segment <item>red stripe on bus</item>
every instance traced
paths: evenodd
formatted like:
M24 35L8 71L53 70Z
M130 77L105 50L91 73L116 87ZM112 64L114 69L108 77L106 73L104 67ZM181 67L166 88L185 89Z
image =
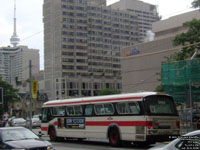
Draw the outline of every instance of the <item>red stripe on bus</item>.
M41 131L48 131L48 127L41 127Z
M53 123L56 127L58 124L58 122L57 121Z
M125 100L130 100L135 99L133 100L137 99L141 99L143 97L130 97L126 98L119 98L107 99L93 100L80 101L70 102L63 102L57 103L59 102L55 103L44 104L44 106L55 105L70 104L86 103L93 102L101 102L114 101L112 100L116 101Z
M147 122L145 121L87 121L86 124L86 126L107 126L111 124L118 124L120 126L146 126L147 124Z

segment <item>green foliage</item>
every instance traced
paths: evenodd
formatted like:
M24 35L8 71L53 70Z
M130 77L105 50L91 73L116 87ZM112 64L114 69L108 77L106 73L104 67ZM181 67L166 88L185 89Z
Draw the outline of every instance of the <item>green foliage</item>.
M162 84L161 84L157 86L154 91L157 92L164 92L164 88L163 88Z
M12 85L9 84L5 81L0 78L0 87L3 88L3 97L4 103L3 103L4 111L8 111L8 104L9 100L10 102L19 98L17 96L18 89L14 89L12 86ZM1 109L0 113L2 114L3 112L1 111L3 111L1 108L0 111Z
M19 86L23 84L21 83L23 82L19 81L18 77L15 77L15 82L17 86Z
M119 94L120 92L119 91L115 89L105 88L106 89L102 89L102 90L98 92L98 96L109 95L115 94Z
M195 42L196 43L200 42L200 31L199 33L200 25L200 20L194 19L193 20L189 22L185 22L183 25L183 27L188 28L188 31L186 33L182 33L177 35L176 36L173 42L173 45L176 46L184 46L180 51L175 53L168 57L166 57L166 62L170 62L175 61L185 60L189 58L191 58L194 53L196 49L199 49L199 45L195 44ZM186 48L186 45L192 45L193 46L188 46ZM198 55L197 57L199 57Z
M193 8L200 8L200 0L195 0L191 3Z

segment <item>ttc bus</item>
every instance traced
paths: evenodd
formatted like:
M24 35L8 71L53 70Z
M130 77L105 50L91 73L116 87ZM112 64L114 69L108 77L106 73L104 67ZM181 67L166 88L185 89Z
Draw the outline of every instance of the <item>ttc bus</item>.
M110 146L119 146L122 141L132 142L136 144L148 145L160 141L158 142L169 140L169 136L180 136L180 120L172 97L171 96L154 92L140 92L142 93L119 94L115 95L101 96L77 98L60 100L55 100L44 103L42 110L42 115L41 119L42 121L41 130L43 134L49 135L51 141L55 141L62 138L77 139L91 139L89 138L109 139Z

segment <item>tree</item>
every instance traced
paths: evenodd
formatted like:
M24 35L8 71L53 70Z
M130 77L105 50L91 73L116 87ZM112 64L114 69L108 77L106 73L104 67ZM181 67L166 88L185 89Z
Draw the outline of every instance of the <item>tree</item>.
M102 90L98 92L98 96L109 95L115 94L119 94L120 92L118 90L109 88L106 88L102 89Z
M22 83L23 82L19 81L18 77L15 77L15 82L17 87L18 86L22 85Z
M195 43L199 43L200 41L200 31L199 33L200 26L200 20L194 19L193 20L189 22L185 22L182 26L188 28L188 30L187 32L176 35L176 36L173 42L173 45L176 46L182 45L183 47L180 51L175 53L168 57L166 57L166 61L168 62L175 61L185 60L192 57L195 51L196 50L200 48L200 45ZM191 46L187 46L186 48L186 45L193 45ZM199 57L198 55L197 57Z
M195 0L191 3L193 8L200 8L200 0Z
M186 22L183 25L183 27L188 28L188 30L187 32L176 35L176 36L173 42L174 46L180 46L178 45L185 46L189 44L193 44L195 45L188 47L186 47L182 48L179 52L172 54L169 58L168 56L166 60L167 62L174 61L184 60L190 58L191 58L194 53L196 49L200 49L200 45L198 44L199 45L194 44L199 42L200 42L200 31L199 33L200 25L200 20L194 19L192 21ZM195 0L191 3L193 8L200 8L200 0Z
M4 110L4 112L7 112L8 110L8 102L12 102L12 101L17 99L18 98L17 95L18 89L14 89L12 86L12 85L9 84L5 81L0 78L0 87L3 88L3 111L2 108L0 110L0 114L2 115Z

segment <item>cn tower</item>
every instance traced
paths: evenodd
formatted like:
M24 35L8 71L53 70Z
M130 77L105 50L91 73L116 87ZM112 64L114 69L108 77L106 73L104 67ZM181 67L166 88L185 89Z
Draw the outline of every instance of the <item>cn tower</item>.
M10 41L14 48L15 47L19 44L19 42L20 40L18 36L17 37L16 28L16 0L14 2L14 30L13 34L10 39Z

